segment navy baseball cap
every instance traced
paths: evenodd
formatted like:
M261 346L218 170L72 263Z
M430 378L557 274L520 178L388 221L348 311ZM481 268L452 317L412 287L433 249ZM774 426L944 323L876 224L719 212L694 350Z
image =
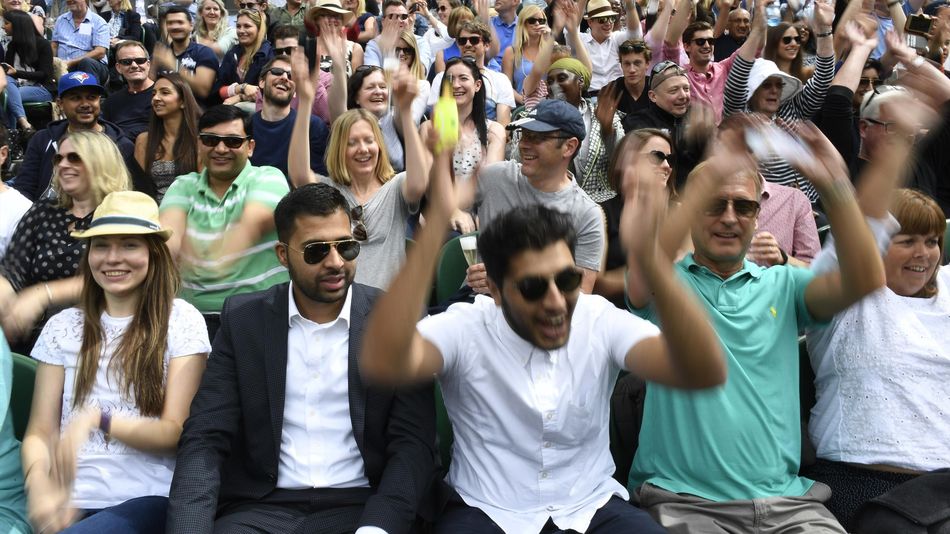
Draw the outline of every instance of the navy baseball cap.
M61 96L65 93L74 89L85 87L90 87L95 89L103 96L107 93L93 74L80 71L74 71L66 74L59 79L58 86L58 95Z
M580 112L577 108L562 100L552 99L547 99L541 101L526 117L511 123L508 128L520 128L537 132L548 132L559 130L582 141L586 136L586 129Z

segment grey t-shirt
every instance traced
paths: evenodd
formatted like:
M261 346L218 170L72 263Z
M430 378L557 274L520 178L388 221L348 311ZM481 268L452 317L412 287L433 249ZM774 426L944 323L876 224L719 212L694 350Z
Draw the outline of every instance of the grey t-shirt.
M404 262L406 241L406 223L409 215L417 210L417 206L410 206L405 200L402 194L402 185L406 177L405 173L399 173L381 187L370 200L363 205L363 220L369 238L361 243L361 250L357 259L356 282L385 290ZM348 187L335 183L329 177L320 176L321 181L332 186L343 194L346 199L350 209L360 205Z
M521 172L521 164L513 161L504 161L488 165L481 170L478 182L478 190L475 204L480 227L484 228L497 216L511 209L534 204L539 204L568 214L572 217L577 235L577 243L575 253L575 261L578 267L599 272L604 251L604 230L603 215L600 208L577 184L573 177L570 185L556 192L542 192L533 187Z

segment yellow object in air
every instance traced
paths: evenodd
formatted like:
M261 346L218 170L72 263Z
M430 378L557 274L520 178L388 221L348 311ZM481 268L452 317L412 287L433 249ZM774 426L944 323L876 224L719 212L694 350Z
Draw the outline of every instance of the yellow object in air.
M435 148L437 152L441 152L457 143L459 135L459 122L457 105L452 93L450 76L446 75L442 81L441 95L433 109L433 125L439 136Z

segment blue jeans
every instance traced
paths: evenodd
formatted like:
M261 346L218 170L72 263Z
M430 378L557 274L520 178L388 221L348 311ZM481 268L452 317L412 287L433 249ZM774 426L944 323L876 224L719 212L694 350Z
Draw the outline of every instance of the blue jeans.
M111 507L99 510L85 510L84 518L61 532L61 534L99 534L110 533L163 534L165 530L166 513L168 504L168 497L147 496L133 499Z
M41 86L34 86L28 85L20 87L16 79L7 75L7 87L6 91L7 95L8 122L7 126L10 128L16 128L18 118L26 116L23 102L48 102L52 100L52 96L47 89Z

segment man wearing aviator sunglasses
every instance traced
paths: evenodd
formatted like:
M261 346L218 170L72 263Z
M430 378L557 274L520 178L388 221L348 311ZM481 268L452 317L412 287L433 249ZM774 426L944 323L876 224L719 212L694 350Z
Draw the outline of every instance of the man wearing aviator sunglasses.
M296 189L279 202L273 216L280 242L275 245L276 256L290 272L290 283L280 283L263 291L229 298L221 315L222 328L214 347L216 361L207 368L182 437L176 473L169 498L170 531L354 532L358 534L407 533L435 476L434 454L435 426L432 387L395 390L365 383L359 365L367 316L381 291L353 282L360 245L353 238L345 197L327 184L309 184Z
M263 98L262 109L252 115L255 149L249 160L256 166L270 166L278 169L287 177L289 145L287 141L291 136L297 111L292 108L296 87L291 71L291 59L286 56L276 56L263 66L258 84ZM311 114L309 131L310 153L310 168L315 172L322 175L327 174L324 158L329 136L329 129L322 119Z
M433 200L426 214L427 224L390 289L377 303L366 334L361 364L368 377L392 385L429 381L436 374L455 435L454 453L446 481L454 489L434 531L452 534L570 532L598 534L663 532L651 518L627 502L628 492L611 478L615 468L609 453L609 401L620 369L675 387L707 387L724 381L725 371L716 338L699 305L674 278L669 268L645 252L656 243L646 238L628 249L657 281L657 292L663 304L664 332L620 310L601 297L582 294L573 252L578 239L571 216L536 204L507 211L484 226L477 243L489 273L491 298L478 296L474 303L461 303L416 324L412 311L423 303L444 230L455 207L448 194L452 147L435 157L431 176Z
M168 241L169 248L182 267L182 297L199 309L204 315L212 340L219 324L220 312L226 298L232 295L257 291L287 280L287 273L270 251L278 239L274 231L273 211L277 203L289 190L286 177L273 167L256 167L248 161L255 148L253 125L250 117L234 106L222 105L210 108L199 118L199 160L204 170L177 177L167 191L160 208L160 221L173 230L175 235Z

